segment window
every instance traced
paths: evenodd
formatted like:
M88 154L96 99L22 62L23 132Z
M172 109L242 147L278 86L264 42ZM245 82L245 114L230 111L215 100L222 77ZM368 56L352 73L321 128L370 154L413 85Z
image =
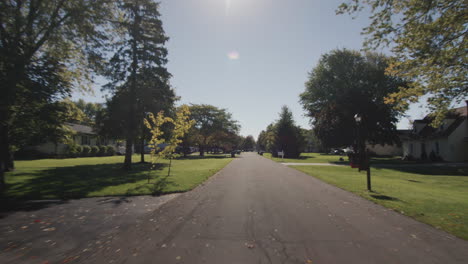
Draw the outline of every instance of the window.
M81 144L84 145L90 145L90 138L87 136L83 136L85 135L81 136Z
M440 151L439 142L435 142L435 146L436 152L438 155Z

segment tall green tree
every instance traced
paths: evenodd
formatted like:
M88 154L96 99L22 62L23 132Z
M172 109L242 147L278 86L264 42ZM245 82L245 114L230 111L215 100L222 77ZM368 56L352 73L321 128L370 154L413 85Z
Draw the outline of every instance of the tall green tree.
M256 144L254 137L252 135L248 135L244 140L242 144L242 148L245 150L251 150L255 148Z
M132 159L132 149L139 130L143 130L143 120L144 116L138 115L139 110L144 109L143 104L146 94L141 92L141 87L158 87L162 85L169 88L168 82L170 75L165 67L167 60L167 50L164 45L168 39L163 29L159 11L159 4L151 0L118 0L117 4L120 19L113 24L115 29L118 34L116 43L114 44L115 52L110 60L106 73L111 81L105 87L115 92L126 111L121 123L124 129L126 144L126 150L124 164L124 169L131 169Z
M458 0L350 0L340 5L336 13L345 13L354 14L367 7L371 10L370 25L363 29L363 33L368 36L364 44L369 50L381 46L389 46L395 57L388 65L386 73L414 81L408 86L403 86L387 96L387 102L402 110L406 110L410 103L417 102L422 95L429 95L428 104L435 117L432 124L437 127L445 116L452 103L463 102L468 96L468 58L467 54L468 46L468 1Z
M240 128L237 121L233 119L231 114L226 109L222 109L211 105L200 104L202 105L191 105L190 109L191 114L190 118L196 121L195 122L193 129L190 133L195 134L197 143L199 147L200 156L204 156L207 147L217 143L219 144L226 141L231 142L237 134Z
M274 126L273 130L275 134L274 151L272 152L273 156L276 156L278 151L283 151L286 158L298 158L304 149L304 139L300 127L296 126L293 118L292 113L287 106L283 106L280 113L279 119Z
M103 103L97 103L87 102L82 99L77 100L79 101L74 102L74 103L79 110L81 110L85 117L81 122L82 123L89 125L94 125L96 120L96 117L100 111L102 111L103 107Z
M364 135L369 142L375 144L393 143L398 140L396 133L396 124L402 113L389 104L384 103L384 97L407 85L405 81L397 77L386 75L385 70L390 60L381 54L371 53L362 54L358 52L344 49L345 50L335 50L322 56L318 64L309 75L305 90L300 96L300 100L304 108L312 119L315 134L326 147L336 147L349 146L353 144L357 133L357 126L354 117L357 114L361 115Z
M276 127L276 123L272 123L268 125L266 129L261 131L258 137L257 142L257 148L264 151L272 153L272 154L277 151L276 144L277 140Z
M31 116L21 111L27 110L32 112L39 111L39 107L44 107L40 112L49 117L47 109L52 109L47 104L53 104L59 99L68 95L73 87L78 85L84 87L88 84L92 76L89 66L96 66L95 62L100 58L99 48L105 39L103 20L109 17L109 12L112 8L113 1L97 0L70 1L66 0L1 0L0 5L0 82L2 95L0 99L0 191L4 186L4 180L3 173L12 167L12 145L14 130L21 129L16 126L25 123L19 117ZM31 123L36 121L30 118Z
M260 151L265 151L266 149L266 134L265 130L262 130L259 134L257 138L256 145L257 150Z

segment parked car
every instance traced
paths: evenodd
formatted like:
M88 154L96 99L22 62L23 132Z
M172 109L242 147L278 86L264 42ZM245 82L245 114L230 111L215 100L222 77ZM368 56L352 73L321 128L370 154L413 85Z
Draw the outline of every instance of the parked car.
M117 146L116 149L116 154L119 155L124 155L126 150L126 147L124 146Z
M144 153L146 154L150 154L152 149L152 148L147 145L145 146L144 147Z
M338 155L344 155L345 153L346 152L342 149L333 149L331 152L331 154Z

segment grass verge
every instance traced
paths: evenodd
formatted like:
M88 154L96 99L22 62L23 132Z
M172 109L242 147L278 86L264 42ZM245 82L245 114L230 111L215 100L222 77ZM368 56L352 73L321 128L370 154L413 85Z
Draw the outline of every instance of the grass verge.
M277 162L292 163L327 163L344 164L348 163L348 159L347 156L333 155L329 154L313 153L302 153L298 159L291 159L285 158L284 160L280 158L272 157L271 153L264 153L263 156L267 158ZM344 161L340 161L340 157L344 159Z
M290 166L296 169L336 186L359 195L367 199L428 224L446 231L468 241L468 167L461 168L447 167L404 167L388 169L372 168L372 184L373 192L367 192L366 187L366 172L359 173L356 169L345 167L315 166Z
M155 169L150 171L151 164L134 163L131 171L122 170L123 156L78 158L70 159L48 159L16 162L16 170L6 174L7 189L4 194L5 198L24 199L47 199L62 198L60 199L105 196L161 194L187 191L192 189L226 166L232 159L222 155L208 155L204 157L191 156L187 157L172 160L171 176L167 177L169 160L160 160ZM133 161L139 161L139 156L135 155ZM148 185L148 176L151 180Z
M300 157L296 159L290 159L286 158L284 159L272 157L271 153L264 153L263 156L277 162L292 163L321 163L344 164L349 164L347 155L342 155L344 156L337 155L318 153L301 153ZM422 163L424 162L412 161L405 161L401 160L401 157L397 156L391 156L387 157L371 157L371 164L409 164ZM341 157L344 161L340 161Z

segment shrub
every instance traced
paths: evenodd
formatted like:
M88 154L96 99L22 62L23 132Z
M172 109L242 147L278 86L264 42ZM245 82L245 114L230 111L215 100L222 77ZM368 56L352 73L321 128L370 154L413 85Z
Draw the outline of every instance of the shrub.
M23 160L38 159L46 158L47 154L45 154L41 152L36 149L32 148L23 148L16 152L15 153L15 159L19 160Z
M82 155L83 149L84 148L80 145L76 145L77 157Z
M82 154L81 156L85 157L90 156L91 151L91 147L86 145L82 147Z
M114 156L116 151L115 152L115 148L113 146L109 145L108 147L107 145L107 148L106 152L108 156Z
M79 145L71 144L72 145L68 145L67 154L68 157L70 157L74 158L79 156L80 154Z
M106 156L107 154L107 146L99 146L99 149L98 156Z
M96 156L98 155L99 151L99 147L97 146L92 146L91 149L91 156L95 157Z

